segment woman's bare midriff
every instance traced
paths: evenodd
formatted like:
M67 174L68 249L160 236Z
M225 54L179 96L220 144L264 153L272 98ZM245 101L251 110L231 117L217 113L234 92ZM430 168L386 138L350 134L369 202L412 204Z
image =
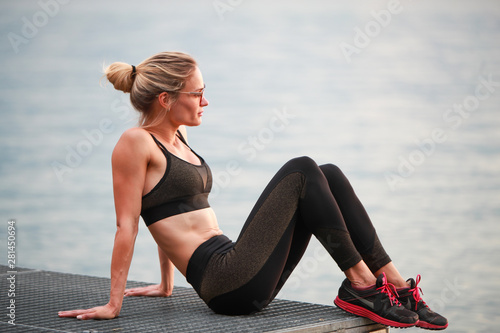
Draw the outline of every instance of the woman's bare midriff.
M172 216L156 222L149 226L148 228L158 245L165 253L180 272L185 276L189 260L196 249L200 245L207 240L224 232L219 229L215 213L210 207L203 209Z

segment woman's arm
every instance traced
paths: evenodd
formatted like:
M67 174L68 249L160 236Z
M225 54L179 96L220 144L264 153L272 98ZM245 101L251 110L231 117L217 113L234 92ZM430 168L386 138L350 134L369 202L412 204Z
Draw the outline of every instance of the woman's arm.
M131 263L138 226L142 202L142 193L149 159L148 146L145 134L139 129L130 129L124 133L118 142L113 152L112 158L113 180L113 185L117 223L117 229L115 237L111 265L111 282L110 299L107 305L84 310L63 311L58 314L62 317L76 317L80 319L108 319L116 317L120 313L129 269Z
M168 257L159 246L158 251L160 261L161 273L161 283L159 284L142 287L133 288L125 290L125 296L142 296L163 297L167 297L172 295L174 284L174 273L175 267Z
M170 296L172 293L174 285L174 275L175 267L168 257L160 247L158 247L158 252L160 261L161 273L161 290L165 291L165 296Z

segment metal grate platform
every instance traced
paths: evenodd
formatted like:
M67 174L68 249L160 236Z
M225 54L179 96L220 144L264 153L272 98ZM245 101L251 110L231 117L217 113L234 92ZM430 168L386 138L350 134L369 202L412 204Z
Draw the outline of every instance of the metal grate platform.
M79 332L83 333L112 332L296 332L331 332L339 330L343 332L387 332L385 326L375 324L369 320L348 314L333 306L329 306L275 299L263 312L246 316L227 316L215 314L205 305L192 288L175 287L172 296L168 298L126 297L119 317L112 320L96 320L82 321L71 318L59 318L57 314L60 310L91 307L107 303L109 295L110 279L46 271L17 268L15 276L15 297L7 297L10 283L7 279L9 275L7 266L0 265L0 316L0 332ZM10 299L15 299L15 326L8 323L8 308ZM146 283L128 281L127 287L135 287L149 285Z

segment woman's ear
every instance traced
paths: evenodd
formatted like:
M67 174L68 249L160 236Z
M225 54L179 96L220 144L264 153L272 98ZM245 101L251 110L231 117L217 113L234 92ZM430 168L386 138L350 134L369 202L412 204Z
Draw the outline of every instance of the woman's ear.
M167 92L163 92L157 96L158 100L161 107L168 110L170 107L170 97L168 93Z

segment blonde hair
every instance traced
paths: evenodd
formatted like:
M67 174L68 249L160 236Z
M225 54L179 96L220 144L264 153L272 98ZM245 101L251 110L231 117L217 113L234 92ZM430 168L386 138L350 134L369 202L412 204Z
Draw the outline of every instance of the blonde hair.
M178 92L183 89L186 81L195 69L197 65L196 61L189 55L181 52L161 52L143 61L134 68L133 66L122 62L114 62L104 70L107 80L113 84L114 88L130 94L131 105L140 113L139 125L145 128L155 126L161 122L166 113L164 112L154 114L151 106L155 99L161 92L169 92L169 103L173 104L179 95Z

